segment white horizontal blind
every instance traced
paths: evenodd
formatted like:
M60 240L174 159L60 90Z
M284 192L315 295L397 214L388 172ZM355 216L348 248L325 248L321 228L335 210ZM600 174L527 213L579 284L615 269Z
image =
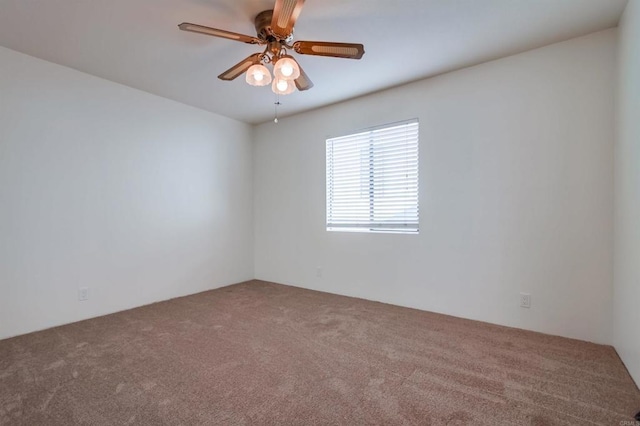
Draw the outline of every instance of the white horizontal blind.
M414 120L368 129L356 134L328 139L326 143L327 191L327 230L366 231L419 232L418 186L418 120Z

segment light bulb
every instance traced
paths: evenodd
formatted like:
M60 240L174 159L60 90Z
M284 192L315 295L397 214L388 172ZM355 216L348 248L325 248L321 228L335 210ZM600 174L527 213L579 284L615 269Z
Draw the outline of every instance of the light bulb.
M286 95L292 93L295 89L295 85L293 81L283 80L284 79L274 78L272 85L272 91L277 94L282 95Z
M282 75L286 77L290 77L293 73L293 67L287 64L282 67L281 70Z
M253 86L263 86L267 85L272 82L271 75L268 69L264 65L260 64L254 64L247 70L246 75L246 82Z
M293 80L297 79L300 75L300 67L292 56L286 55L282 55L277 61L274 65L274 74L275 78L279 79L288 80Z

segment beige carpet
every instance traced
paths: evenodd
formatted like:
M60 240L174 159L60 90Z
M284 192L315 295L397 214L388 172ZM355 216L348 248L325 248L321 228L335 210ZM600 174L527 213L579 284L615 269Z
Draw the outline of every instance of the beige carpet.
M22 336L0 341L0 423L29 425L202 424L309 425L317 424L515 425L597 424L610 425L632 424L632 417L640 408L640 394L612 347L604 346L313 291L254 281Z

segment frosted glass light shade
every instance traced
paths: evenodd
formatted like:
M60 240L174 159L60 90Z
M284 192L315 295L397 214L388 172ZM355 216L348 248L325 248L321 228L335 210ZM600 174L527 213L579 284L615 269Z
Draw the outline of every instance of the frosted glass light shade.
M295 60L291 56L285 55L280 58L274 65L274 76L279 79L286 80L293 80L297 79L300 75L300 70L299 66Z
M273 78L272 91L277 94L282 95L286 95L291 93L295 90L295 86L294 81L290 80L286 80L277 78Z
M260 64L255 64L248 69L246 73L246 82L253 86L265 86L271 83L272 79L271 75L268 69L264 65Z

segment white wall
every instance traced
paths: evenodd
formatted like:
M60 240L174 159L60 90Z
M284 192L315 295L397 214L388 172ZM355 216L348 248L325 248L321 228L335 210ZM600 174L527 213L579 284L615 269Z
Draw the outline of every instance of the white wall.
M11 51L0 47L0 338L11 336L237 282L253 278L252 167L251 127L244 124ZM78 302L77 292L79 286L90 286L90 301Z
M615 243L614 256L615 260L614 277L614 345L636 382L640 384L640 0L630 0L620 24L619 37L619 64L617 110L617 136L615 154Z
M277 125L268 122L255 129L254 170L255 204L255 275L260 279L385 302L603 343L611 343L613 201L613 156L616 29L564 42L284 119ZM421 229L419 235L343 233L325 231L325 139L375 125L411 118L420 119L420 201ZM519 308L519 292L532 293L532 309ZM323 267L323 278L316 277L316 267Z
M61 324L253 278L268 280L610 344L612 291L613 119L616 30L610 30L429 79L257 127L252 155L250 126L5 49L0 47L0 338ZM324 139L370 126L418 116L421 127L421 231L418 236L325 232ZM632 257L640 251L640 229L632 218L638 217L637 174L638 127L631 114L638 109L638 0L631 0L623 25L619 106L621 128L617 156L617 181L616 346L638 380L638 341L627 338L638 330L638 270ZM518 307L519 291L533 294L533 307L529 311ZM77 302L77 288L90 286L90 301ZM323 278L316 277L316 267L323 267ZM253 244L252 216L257 230Z

